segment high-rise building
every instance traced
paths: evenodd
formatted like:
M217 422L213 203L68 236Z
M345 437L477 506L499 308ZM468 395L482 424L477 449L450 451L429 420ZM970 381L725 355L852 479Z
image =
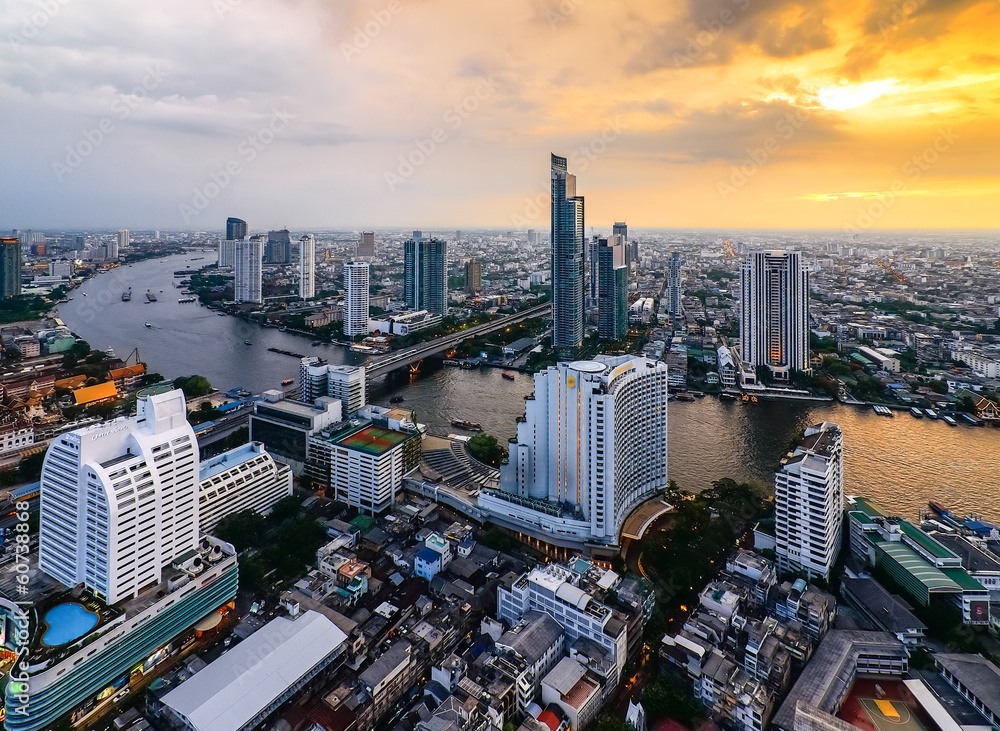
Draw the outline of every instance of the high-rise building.
M673 252L667 263L666 274L665 295L667 310L676 319L682 315L682 298L683 294L682 283L682 262L680 252Z
M244 302L263 303L262 286L262 257L265 237L261 235L256 235L246 239L240 239L235 242L235 260L234 301L238 303Z
M344 269L345 291L344 328L344 335L350 338L362 335L367 337L370 306L370 266L368 262L355 261L347 264Z
M616 236L622 236L623 242L628 243L628 227L626 222L614 222L612 234Z
M264 262L268 264L289 264L291 261L291 249L290 232L286 229L281 230L273 230L268 232L268 238L265 251Z
M117 248L114 253L114 258L117 258L118 254L123 251L128 249L130 245L130 233L128 229L122 229L118 231L117 238Z
M299 295L301 299L306 300L312 299L315 295L315 240L311 234L301 236L299 246L300 270L300 282Z
M620 340L626 336L628 324L628 268L625 262L625 244L621 235L614 235L609 238L599 239L597 250L599 287L598 292L598 322L599 338L609 340Z
M374 232L362 232L358 242L356 255L360 258L367 257L374 257L376 253L375 246L375 236Z
M567 172L567 159L553 154L551 158L551 260L552 282L552 343L559 353L568 354L575 352L582 345L584 329L584 198L576 195L576 176Z
M273 459L261 442L250 442L201 463L199 473L199 518L200 530L205 533L213 531L220 521L227 516L243 510L250 509L263 516L268 515L276 502L293 494L293 478L291 468Z
M137 596L142 588L161 581L163 569L177 558L198 548L199 451L195 435L187 417L183 392L160 386L139 394L136 415L66 433L56 438L46 454L41 477L41 507L39 567L47 574L69 586L83 584L105 603L113 604L126 597Z
M482 267L478 260L473 258L467 261L465 265L465 291L469 294L476 294L480 292L482 288L481 279L482 281Z
M248 229L246 221L233 217L229 217L226 223L226 239L233 241L246 238L248 234Z
M806 429L804 438L791 455L783 459L775 478L775 519L776 551L779 569L783 571L804 572L810 579L818 576L827 581L840 548L844 497L842 471L842 434L838 425L826 422Z
M621 524L634 506L667 486L667 366L643 357L601 357L592 361L562 362L534 375L534 397L525 401L525 418L518 423L516 442L509 445L509 461L501 467L500 489L482 491L479 506L490 513L490 520L557 545L577 547L596 544L617 545Z
M588 308L596 306L599 292L598 249L600 238L597 236L593 236L586 242L585 251L585 264L587 272L586 293L587 301L586 305Z
M794 371L809 371L809 301L808 272L802 264L800 252L795 251L763 251L750 253L741 269L740 318L741 361L749 369L766 366L775 378L788 381Z
M344 419L351 416L366 404L366 371L364 366L329 365L316 356L303 358L300 362L299 377L302 401L313 403L323 397L330 397L341 401Z
M19 296L21 292L22 245L17 237L0 238L0 299L8 299Z
M414 231L414 237L404 242L404 300L407 307L412 310L425 310L432 314L444 316L447 312L447 282L447 242L435 238L423 239L421 231Z

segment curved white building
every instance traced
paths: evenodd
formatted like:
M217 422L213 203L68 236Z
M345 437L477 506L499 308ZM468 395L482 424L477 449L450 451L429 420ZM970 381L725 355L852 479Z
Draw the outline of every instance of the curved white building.
M484 490L478 502L494 522L558 545L569 546L583 543L616 545L622 523L633 508L667 486L667 367L662 363L642 357L625 356L616 358L604 357L590 361L563 362L535 375L535 393L526 400L525 420L519 424L516 442L509 443L509 461L501 467L501 490Z

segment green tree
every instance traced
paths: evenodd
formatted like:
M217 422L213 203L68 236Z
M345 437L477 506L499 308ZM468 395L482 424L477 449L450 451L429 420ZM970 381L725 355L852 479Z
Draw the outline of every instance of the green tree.
M178 377L173 381L173 385L183 391L186 398L193 398L206 395L213 390L211 385L206 377L198 375L183 377Z
M222 540L231 543L238 552L259 546L263 541L265 530L265 520L260 514L251 509L246 509L239 512L231 514L223 518L217 525L214 531L215 536ZM241 573L244 568L241 564Z
M467 444L469 451L474 458L486 464L496 467L500 465L502 459L506 457L507 453L505 449L500 446L496 437L492 435L484 434L477 434L471 438Z
M297 517L301 511L302 507L302 499L293 495L280 499L273 507L267 518L268 525L279 525L288 520Z
M33 482L39 480L41 473L45 456L44 452L33 454L22 459L18 467L18 475L21 481L26 482Z

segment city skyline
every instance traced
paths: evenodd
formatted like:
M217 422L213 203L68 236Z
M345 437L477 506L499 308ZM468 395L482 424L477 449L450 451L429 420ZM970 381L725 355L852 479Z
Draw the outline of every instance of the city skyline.
M8 152L5 195L17 228L66 226L207 228L224 210L251 209L262 226L278 228L291 217L310 229L327 226L471 224L539 229L547 216L541 155L550 150L566 155L585 183L594 222L627 219L635 225L882 229L997 226L996 125L992 123L998 82L991 42L1000 21L1000 6L986 2L808 8L797 2L751 3L741 0L666 6L637 0L605 6L579 2L516 2L501 9L434 0L414 4L365 2L346 8L270 7L225 0L212 4L174 3L167 14L103 1L86 7L55 4L50 13L19 2L4 19L0 98L19 113L5 117L3 130L20 144ZM247 38L265 36L288 53L288 63L269 63L241 51ZM612 39L598 63L573 54L605 36Z

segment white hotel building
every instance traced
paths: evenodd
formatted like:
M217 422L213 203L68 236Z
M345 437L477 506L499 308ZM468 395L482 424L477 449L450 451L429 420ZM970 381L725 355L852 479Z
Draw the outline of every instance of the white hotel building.
M775 476L776 551L779 570L784 571L803 571L811 578L818 576L828 581L831 567L836 560L841 542L844 496L843 492L842 459L843 446L841 430L838 425L826 422L806 429L804 439L791 455L782 460L781 467Z
M370 306L370 268L368 262L354 261L347 264L344 271L345 289L344 336L351 337L362 335L368 336L368 329Z
M196 438L187 419L183 392L165 387L141 392L137 402L137 415L59 435L47 452L41 476L40 569L69 587L83 582L108 605L138 594L143 587L160 582L162 570L180 556L197 550L199 534L198 507L199 456Z
M300 288L299 295L302 300L309 300L315 296L315 241L313 235L307 234L301 237L299 242L300 264Z
M667 366L643 357L603 357L591 361L563 362L535 375L535 394L526 400L525 419L518 424L517 439L509 445L509 461L501 467L500 490L484 489L479 497L479 507L488 513L491 521L549 543L568 548L617 546L621 525L631 510L667 486Z
M263 249L267 237L260 235L256 235L246 239L240 239L235 242L234 265L234 302L239 303L244 302L263 303L262 284L262 265Z
M199 515L200 529L204 534L212 532L221 519L230 514L251 509L264 516L268 515L275 503L293 493L293 475L290 466L275 461L260 442L251 442L201 463L200 471Z

